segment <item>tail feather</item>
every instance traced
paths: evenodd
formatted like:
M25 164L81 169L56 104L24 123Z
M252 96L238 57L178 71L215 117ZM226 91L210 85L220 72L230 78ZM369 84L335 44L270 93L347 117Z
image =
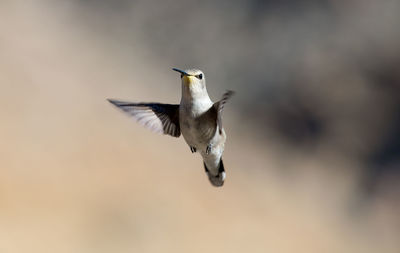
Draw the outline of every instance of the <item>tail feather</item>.
M216 187L220 187L223 186L226 175L222 159L221 158L218 169L218 174L216 175L212 175L209 171L205 163L203 163L204 165L205 171L212 185Z

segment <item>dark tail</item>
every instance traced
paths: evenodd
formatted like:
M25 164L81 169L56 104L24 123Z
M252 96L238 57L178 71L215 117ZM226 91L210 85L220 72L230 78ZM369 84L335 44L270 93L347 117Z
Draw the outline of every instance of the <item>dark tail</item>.
M222 159L221 159L219 164L218 173L217 175L212 175L209 171L205 163L203 162L204 167L209 179L209 180L213 186L218 187L219 187L223 186L226 175Z

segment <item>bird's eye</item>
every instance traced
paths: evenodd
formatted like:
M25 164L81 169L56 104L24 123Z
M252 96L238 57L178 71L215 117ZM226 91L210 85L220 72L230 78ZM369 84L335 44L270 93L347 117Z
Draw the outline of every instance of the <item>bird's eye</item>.
M183 78L183 74L181 74L181 80Z
M203 77L203 76L204 75L200 74L196 76L198 77L197 78L201 80Z

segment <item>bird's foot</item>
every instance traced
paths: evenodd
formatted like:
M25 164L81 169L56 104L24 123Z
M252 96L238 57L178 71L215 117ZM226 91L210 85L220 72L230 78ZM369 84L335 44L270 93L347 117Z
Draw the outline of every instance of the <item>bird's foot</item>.
M194 153L198 150L194 147L190 146L190 149L192 153Z
M206 154L209 154L211 152L212 146L211 144L208 144L206 148Z

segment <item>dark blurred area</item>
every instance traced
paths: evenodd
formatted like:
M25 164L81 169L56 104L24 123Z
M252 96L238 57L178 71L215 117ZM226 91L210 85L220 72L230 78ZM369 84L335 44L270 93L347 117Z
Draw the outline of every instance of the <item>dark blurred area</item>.
M0 195L0 246L3 241L8 252L42 252L49 249L59 252L202 252L207 251L232 252L398 252L400 229L400 38L400 2L396 0L304 1L269 1L249 0L218 1L170 0L160 1L96 0L44 1L1 1L0 8L3 21L0 27L0 84L2 101ZM224 158L228 175L226 186L220 191L210 187L202 170L199 157L191 155L184 142L154 135L120 115L105 102L108 97L134 101L154 101L178 103L180 98L179 78L171 71L171 67L186 68L197 67L205 72L209 95L216 101L228 88L237 92L226 108L224 117L229 137Z
M77 8L84 8L96 13L99 19L105 14L119 16L110 23L108 18L97 23L85 22L81 24L99 28L109 24L110 34L119 30L113 39L120 40L127 36L134 41L137 34L154 56L182 66L197 66L208 73L211 94L220 94L223 87L237 90L239 95L234 105L242 121L257 129L265 129L259 133L267 140L270 135L278 135L283 144L296 148L313 150L322 146L361 162L366 176L364 188L371 193L380 179L388 173L399 174L400 140L399 114L400 110L400 30L396 28L400 23L397 13L400 9L400 4L395 1L257 1L168 1L161 3L157 1L77 1Z

